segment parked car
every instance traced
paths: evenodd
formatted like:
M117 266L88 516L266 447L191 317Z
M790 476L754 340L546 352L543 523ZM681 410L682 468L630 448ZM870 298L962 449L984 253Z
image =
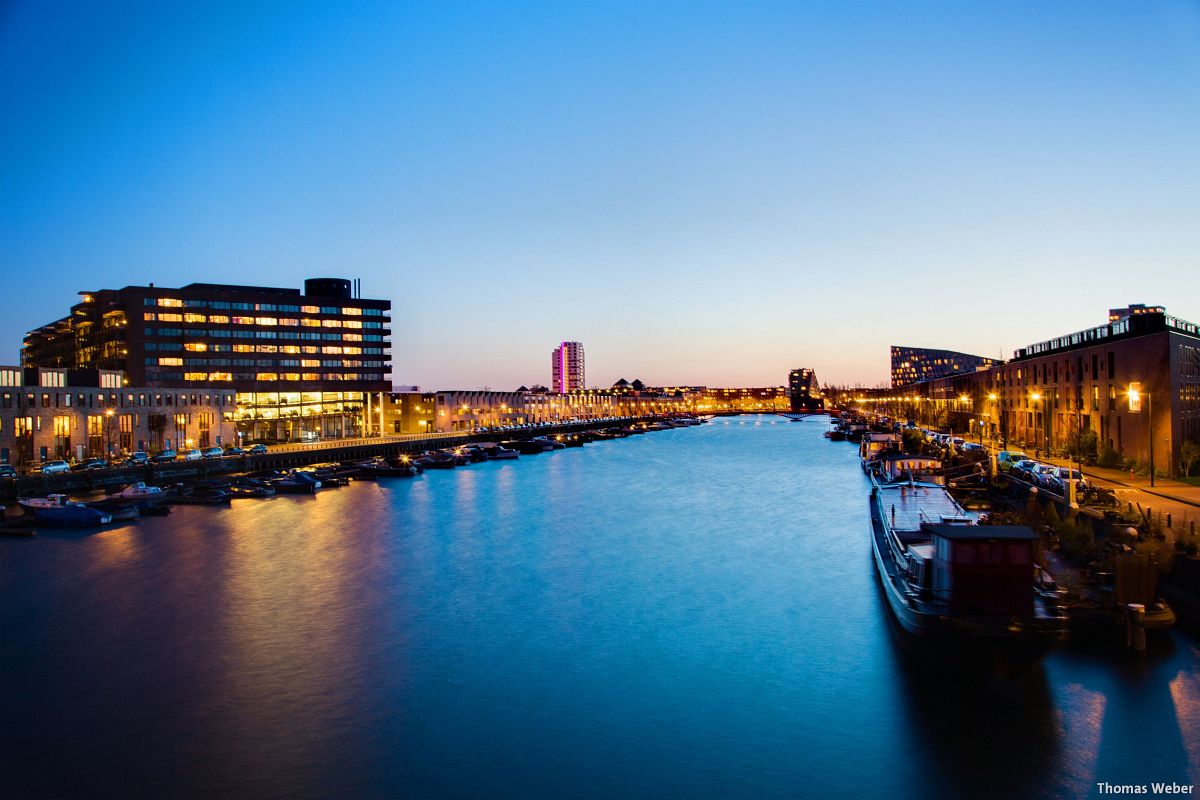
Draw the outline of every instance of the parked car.
M1048 488L1053 491L1061 495L1065 496L1066 492L1066 482L1073 479L1077 482L1077 490L1083 492L1091 489L1090 485L1081 473L1077 470L1071 468L1061 467L1057 467L1053 471L1048 479Z
M158 463L171 462L175 460L177 455L176 451L172 450L164 450L151 458L151 461Z
M200 460L204 457L202 453L199 449L191 449L182 456L182 459L186 461L195 461Z
M143 451L135 451L128 456L126 463L131 466L142 466L149 463L150 459L147 453Z
M1027 459L1026 454L1020 451L1001 451L997 456L997 465L999 470L1003 472L1007 472L1011 470L1016 463Z
M236 447L229 447L224 451L224 455L229 456L241 456L245 455L245 451L242 448L234 446Z
M207 448L202 451L202 458L219 458L225 455L225 451L219 446L216 446Z
M266 454L268 451L266 444L255 444L249 448L249 455L255 455Z
M1012 464L1010 470L1011 476L1032 482L1032 471L1039 463L1031 459L1022 459Z
M1042 488L1050 488L1050 481L1057 469L1055 465L1038 463L1031 471L1031 478L1033 483Z
M17 471L12 465L6 464L0 464L0 479L15 479L17 476Z
M53 460L45 463L36 469L44 475L68 473L70 469L69 463L64 460Z
M102 458L93 458L82 463L82 468L86 470L95 470L106 469L109 465L107 460Z

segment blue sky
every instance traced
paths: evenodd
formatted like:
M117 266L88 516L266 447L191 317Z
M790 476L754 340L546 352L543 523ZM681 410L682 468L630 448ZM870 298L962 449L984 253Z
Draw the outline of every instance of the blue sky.
M23 331L64 314L79 290L147 283L232 282L299 287L308 276L361 277L365 294L394 300L394 380L440 388L509 387L549 379L551 348L563 338L584 341L591 385L638 377L655 384L774 385L794 366L812 366L824 382L885 381L890 343L943 347L990 355L1103 322L1106 308L1131 302L1163 303L1175 315L1200 320L1200 3L690 3L95 3L7 2L0 10L0 361L15 362Z

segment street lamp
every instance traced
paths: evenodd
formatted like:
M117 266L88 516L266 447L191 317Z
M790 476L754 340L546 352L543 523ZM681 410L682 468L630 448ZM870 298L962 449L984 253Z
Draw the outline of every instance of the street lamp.
M1030 396L1031 401L1035 403L1042 401L1042 438L1045 444L1046 456L1050 457L1050 437L1046 433L1046 408L1045 399L1041 392L1033 392ZM1042 453L1037 452L1037 447L1034 447L1034 456L1042 457Z
M105 410L104 414L105 418L105 435L107 456L111 458L113 451L113 446L112 442L114 410L110 408Z
M1035 391L1030 395L1030 399L1038 404L1038 412L1042 418L1042 424L1043 430L1045 425L1044 412L1045 412L1044 403L1041 402L1043 398L1042 394ZM1036 425L1034 426L1035 444L1035 457L1041 457L1038 445L1042 437L1038 435L1038 429Z
M1139 413L1141 409L1141 397L1146 397L1148 419L1147 420L1149 432L1149 445L1148 450L1150 481L1150 486L1155 487L1153 414L1152 397L1151 393L1141 391L1140 383L1132 383L1127 391L1129 407L1130 412Z

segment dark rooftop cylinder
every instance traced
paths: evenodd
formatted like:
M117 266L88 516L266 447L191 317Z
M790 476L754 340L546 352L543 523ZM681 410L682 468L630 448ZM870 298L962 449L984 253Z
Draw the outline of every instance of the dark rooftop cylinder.
M352 297L351 286L351 281L347 279L335 278L313 278L305 280L305 295L311 296L348 299Z

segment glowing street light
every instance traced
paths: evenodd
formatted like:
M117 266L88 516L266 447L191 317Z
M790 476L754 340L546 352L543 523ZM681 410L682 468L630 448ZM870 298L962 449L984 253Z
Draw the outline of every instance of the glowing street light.
M1128 398L1129 410L1133 413L1140 413L1142 396L1146 398L1147 412L1147 425L1149 432L1149 442L1148 451L1150 482L1151 487L1155 487L1154 445L1152 393L1142 391L1140 382L1135 382L1130 384L1126 392Z
M1043 395L1039 392L1034 391L1030 396L1031 400L1039 404L1039 414L1042 419L1042 429L1044 434L1045 428L1045 408L1044 403L1040 402L1043 400ZM1046 446L1048 452L1048 437L1043 436ZM1035 445L1035 456L1040 457L1040 453L1036 448L1036 443ZM1035 428L1035 436L1036 434L1036 426Z

